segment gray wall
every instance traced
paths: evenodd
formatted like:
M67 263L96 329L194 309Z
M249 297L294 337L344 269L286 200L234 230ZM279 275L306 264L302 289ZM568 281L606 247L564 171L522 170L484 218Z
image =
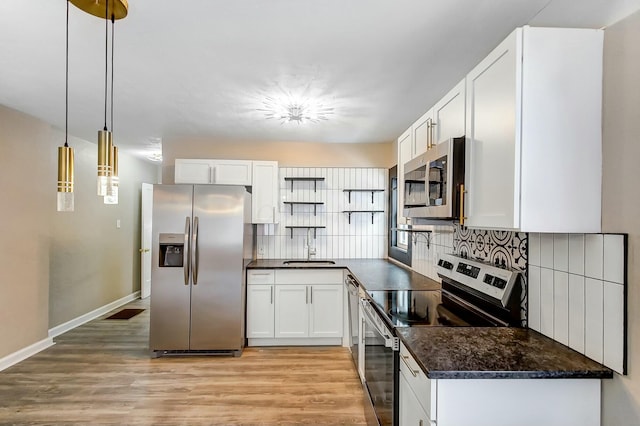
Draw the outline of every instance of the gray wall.
M140 235L140 182L154 183L157 178L157 166L134 158L124 153L120 153L120 201L118 205L105 205L95 194L96 144L71 137L69 141L75 152L75 213L56 213L57 146L64 142L64 134L38 119L0 105L0 180L2 184L0 210L0 231L4 245L0 263L0 358L46 338L49 329L137 291L140 287L140 257L138 252ZM121 220L121 229L116 229L116 219Z
M629 234L628 247L629 252L628 267L628 376L615 375L614 380L605 380L603 384L603 422L605 426L640 425L640 235L640 12L637 12L605 30L603 150L603 231L608 233L621 232Z

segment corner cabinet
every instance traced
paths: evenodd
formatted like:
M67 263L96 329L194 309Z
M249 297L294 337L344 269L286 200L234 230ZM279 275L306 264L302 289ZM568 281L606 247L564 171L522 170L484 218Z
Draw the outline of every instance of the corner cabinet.
M231 185L243 185L248 186L252 185L252 161L248 160L228 160L206 159L176 159L174 180L176 184L208 184Z
M274 161L252 161L252 178L253 182L252 189L252 223L258 224L273 223L278 223L278 213L279 190L278 179L278 162Z
M523 27L517 29L468 74L466 81L466 134L465 225L475 228L518 230L524 232L569 232L584 233L601 232L601 125L603 58L603 30Z
M343 298L344 289L342 269L277 269L275 270L249 270L247 292L247 336L250 346L302 345L342 345L344 319ZM274 280L272 285L255 278L256 274L267 274L270 272L273 276L265 275L266 280ZM270 294L269 286L273 288Z

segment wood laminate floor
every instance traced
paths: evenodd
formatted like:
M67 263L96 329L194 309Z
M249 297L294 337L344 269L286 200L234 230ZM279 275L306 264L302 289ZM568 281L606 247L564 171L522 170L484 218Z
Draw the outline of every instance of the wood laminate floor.
M0 424L165 425L204 425L237 424L255 425L326 424L365 425L364 395L348 349L338 347L246 348L241 357L204 356L151 358L148 349L149 310L147 299L127 304L128 308L143 307L148 309L129 320L95 320L56 338L56 345L0 373Z

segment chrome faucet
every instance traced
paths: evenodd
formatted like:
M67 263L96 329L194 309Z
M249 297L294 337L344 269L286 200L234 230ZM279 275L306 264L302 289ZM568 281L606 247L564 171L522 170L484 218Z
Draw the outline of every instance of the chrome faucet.
M316 250L315 246L312 246L311 241L311 234L312 228L308 228L307 231L306 247L307 249L307 260L310 260L312 256L316 256Z

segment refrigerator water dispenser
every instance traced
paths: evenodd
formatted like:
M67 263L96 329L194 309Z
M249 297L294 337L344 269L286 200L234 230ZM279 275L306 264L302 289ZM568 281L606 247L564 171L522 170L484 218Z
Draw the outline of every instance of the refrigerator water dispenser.
M159 267L183 267L183 258L184 242L185 236L182 234L160 233L159 236Z

